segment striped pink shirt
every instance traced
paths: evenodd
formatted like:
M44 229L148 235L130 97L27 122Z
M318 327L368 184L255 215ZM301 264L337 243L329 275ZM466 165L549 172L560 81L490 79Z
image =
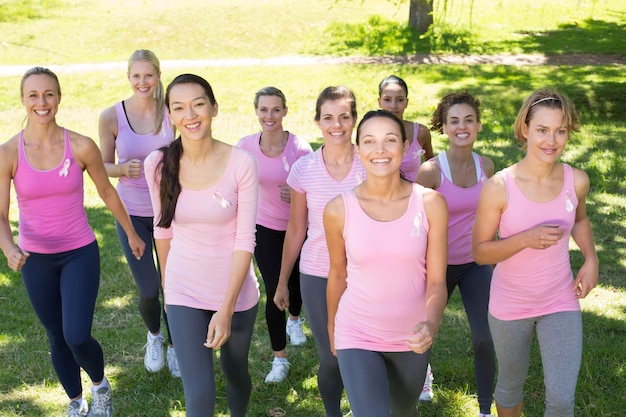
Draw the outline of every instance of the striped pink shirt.
M366 173L358 157L355 153L351 169L346 177L340 181L335 180L328 172L323 160L321 147L316 151L299 159L293 166L287 180L288 185L298 193L305 194L308 212L308 226L307 237L301 250L300 273L322 277L327 277L329 272L330 264L323 222L323 212L328 201L345 191L353 188L365 179Z

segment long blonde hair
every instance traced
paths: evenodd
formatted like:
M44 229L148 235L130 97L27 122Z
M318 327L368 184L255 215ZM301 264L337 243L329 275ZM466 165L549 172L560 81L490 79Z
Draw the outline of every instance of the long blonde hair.
M161 130L164 118L164 111L165 105L164 90L162 82L160 79L161 70L160 69L160 62L156 55L151 50L140 49L133 52L128 62L128 69L127 74L129 75L133 64L139 61L146 61L152 64L159 76L159 81L154 93L154 97L157 103L156 123L153 133L158 134Z

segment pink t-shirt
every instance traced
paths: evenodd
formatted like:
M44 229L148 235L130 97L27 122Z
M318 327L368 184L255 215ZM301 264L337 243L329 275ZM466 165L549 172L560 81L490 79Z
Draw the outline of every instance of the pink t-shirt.
M19 210L18 246L29 252L45 254L53 254L73 250L88 245L96 239L90 227L84 207L84 192L83 171L74 158L69 133L64 129L65 152L62 159L55 168L48 170L40 170L31 166L25 153L23 131L20 133L18 149L18 162L14 182Z
M299 267L301 273L322 277L327 277L329 272L330 264L323 223L323 212L328 201L345 191L353 188L365 179L366 173L357 155L355 153L351 169L345 178L340 181L335 180L328 172L323 160L321 147L316 151L299 159L293 166L287 180L288 185L295 191L305 195L307 204L308 216L308 226L307 237L302 248Z
M434 160L441 170L441 181L437 191L443 195L448 205L449 214L448 233L448 265L460 265L473 262L471 247L472 230L478 203L479 195L484 183L487 179L482 166L482 160L476 153L472 153L476 169L477 184L468 188L457 187L452 181L446 153L442 152Z
M255 157L258 167L259 193L259 204L257 216L257 224L273 230L286 231L290 212L290 204L280 199L280 185L286 185L286 180L292 166L299 158L312 152L312 148L308 142L290 133L285 147L281 155L274 157L267 157L260 148L260 132L256 134L244 137L238 142L237 146L248 151Z
M225 296L230 279L233 251L255 252L255 226L258 192L255 161L248 152L233 147L228 165L223 176L215 186L202 190L191 190L183 188L179 196L173 221L169 229L155 227L161 212L159 196L160 173L155 173L156 167L162 157L161 151L154 151L145 159L145 171L155 215L154 239L172 239L166 265L164 291L167 304L185 306L193 308L214 311L218 310ZM236 304L236 311L245 311L257 304L259 297L258 283L251 262Z
M123 107L123 102L117 102L115 106L117 120L118 132L115 141L115 148L118 159L118 164L122 164L132 159L144 160L149 153L172 142L175 137L165 109L163 121L159 134L137 134L132 130ZM130 215L145 217L152 217L153 215L148 188L143 169L141 175L137 178L122 176L118 178L117 190L120 197L126 206Z
M574 223L578 202L575 190L573 172L570 166L562 164L564 171L564 180L562 192L551 202L539 203L529 200L518 187L514 178L507 169L499 172L505 180L507 195L507 206L502 215L499 228L500 239L503 239L541 224L558 224L563 231L563 235L558 244L542 250L526 248L507 259L498 263L493 273L490 296L489 311L495 317L501 320L515 320L540 316L557 312L580 310L579 303L572 288L574 282L569 257L569 240Z
M421 164L421 160L422 156L425 152L418 141L419 123L414 123L414 132L413 139L407 150L407 151L402 160L400 169L405 179L415 183L417 176Z
M410 351L405 342L412 334L414 326L427 318L425 298L426 286L426 254L429 226L423 203L424 187L415 183L406 212L396 220L384 222L374 220L364 212L352 190L342 193L345 209L345 224L343 233L347 258L347 287L340 300L335 319L335 349L360 349L384 352L395 352Z

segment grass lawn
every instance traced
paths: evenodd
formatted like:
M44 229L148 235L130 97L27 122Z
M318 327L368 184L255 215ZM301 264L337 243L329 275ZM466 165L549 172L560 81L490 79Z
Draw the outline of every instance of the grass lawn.
M265 85L276 85L285 92L290 110L284 126L318 146L320 135L312 120L316 95L327 85L346 84L357 93L359 115L376 107L378 81L392 73L408 81L410 101L406 116L426 124L439 98L449 91L466 89L481 99L484 125L476 150L491 157L499 170L523 157L513 139L512 124L522 100L535 88L554 85L572 98L581 114L582 131L571 139L562 160L588 172L592 186L587 204L600 258L600 285L583 301L584 349L576 402L576 416L623 416L626 382L626 163L624 139L626 135L626 73L623 65L592 66L578 65L523 67L496 65L318 65L314 66L204 67L162 71L165 84L180 72L195 72L207 78L213 86L221 111L214 123L216 137L231 143L259 129L251 103L255 92ZM231 58L321 54L325 55L445 52L451 41L435 43L420 39L395 51L388 46L399 42L397 27L388 23L405 21L408 4L369 0L327 0L315 2L277 0L225 2L180 0L176 2L132 0L111 2L51 0L17 2L0 0L0 65L60 65L83 62L125 61L135 48L152 48L161 59ZM455 51L472 53L531 52L551 54L591 51L624 54L626 0L598 1L533 2L538 6L519 8L513 1L457 0L446 14L446 24L460 27L462 44ZM94 322L94 336L103 343L108 374L113 385L116 416L184 416L184 399L180 380L170 378L167 372L148 374L142 362L145 329L136 308L136 290L115 235L113 220L89 184L86 193L86 209L101 246L102 281ZM0 417L63 415L67 400L51 366L46 336L29 303L19 274L12 273L0 259ZM287 349L292 368L287 382L269 386L262 383L272 355L264 319L262 298L250 356L253 391L249 409L250 417L307 417L324 414L316 383L317 356L310 332L307 345ZM431 357L436 386L434 403L421 405L422 416L470 417L477 415L470 334L458 291L449 302ZM58 72L64 94L57 120L62 125L97 139L97 118L102 109L131 94L123 71ZM23 126L24 112L19 101L19 76L0 76L0 141L6 140ZM543 415L543 385L538 351L534 348L525 393L525 417ZM218 373L218 417L228 416L222 375ZM580 266L583 257L573 243L571 253L574 270ZM443 137L432 135L436 153L446 147ZM16 201L12 201L12 227L17 227ZM353 36L363 44L345 44ZM388 40L389 33L397 33L394 43ZM379 26L366 23L378 18Z

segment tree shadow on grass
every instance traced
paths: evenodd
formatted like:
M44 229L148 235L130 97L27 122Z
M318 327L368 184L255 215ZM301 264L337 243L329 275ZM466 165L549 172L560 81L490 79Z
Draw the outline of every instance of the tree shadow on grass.
M591 19L587 19L580 22L563 24L556 30L518 33L518 39L493 42L483 42L469 29L443 23L436 24L426 35L421 35L404 23L388 20L378 16L371 16L366 23L333 23L325 30L330 40L328 45L319 53L337 55L394 56L421 54L458 54L462 55L508 53L512 51L550 55L577 54L594 54L598 53L623 55L626 50L626 39L623 35L623 25L614 22Z

